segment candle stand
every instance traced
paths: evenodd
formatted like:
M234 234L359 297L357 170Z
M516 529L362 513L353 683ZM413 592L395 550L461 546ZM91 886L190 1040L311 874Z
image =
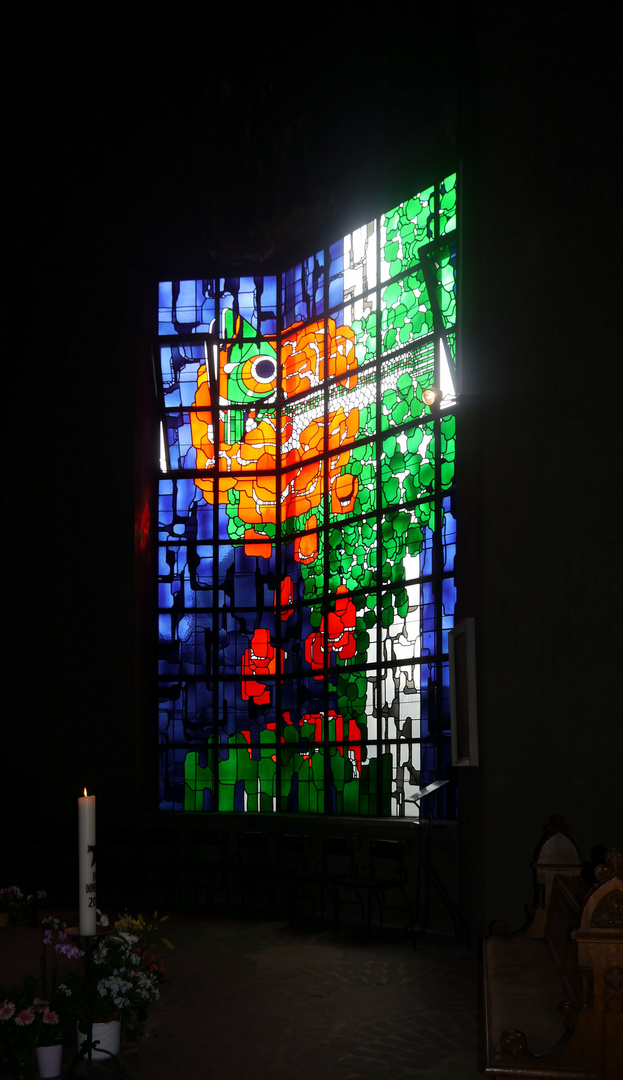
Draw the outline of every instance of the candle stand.
M106 1055L114 1061L117 1071L122 1073L125 1071L115 1054L99 1045L99 1040L93 1040L93 1027L94 1019L91 992L94 986L93 965L93 954L98 945L99 940L112 932L113 927L97 927L95 935L84 936L80 934L79 929L77 927L66 930L67 935L79 939L80 947L84 949L84 978L86 1007L85 1012L86 1038L71 1063L66 1075L66 1080L70 1080L74 1075L74 1071L79 1064L86 1062L90 1068L93 1062L93 1050L97 1051L98 1055Z

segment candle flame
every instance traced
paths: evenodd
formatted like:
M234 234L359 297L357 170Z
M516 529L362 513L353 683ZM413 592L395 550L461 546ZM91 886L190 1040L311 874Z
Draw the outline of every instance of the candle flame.
M84 789L84 796L87 797L87 790L85 786Z

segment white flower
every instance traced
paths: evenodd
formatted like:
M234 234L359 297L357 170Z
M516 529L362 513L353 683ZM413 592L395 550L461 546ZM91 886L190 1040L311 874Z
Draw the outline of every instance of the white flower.
M118 936L123 940L129 944L134 944L138 943L138 936L132 934L125 931L119 931Z

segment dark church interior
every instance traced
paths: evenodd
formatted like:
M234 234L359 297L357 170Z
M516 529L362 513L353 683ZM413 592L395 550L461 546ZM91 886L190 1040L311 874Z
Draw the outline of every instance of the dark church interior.
M614 416L620 384L620 76L609 7L452 0L448 4L266 13L263 9L89 10L77 25L70 13L21 14L11 41L5 172L8 181L5 406L11 422L5 462L4 659L0 885L47 891L41 910L75 913L78 885L76 801L85 788L97 795L98 905L102 910L170 913L170 974L141 1045L124 1048L118 1061L129 1077L297 1078L474 1080L484 1072L479 944L495 919L518 930L534 897L534 854L553 815L563 817L590 886L608 851L623 845L620 677L620 425ZM460 175L460 334L456 480L457 620L475 619L478 765L452 768L458 815L426 831L404 818L161 813L158 808L155 530L159 435L152 363L159 281L261 272L295 261L412 195L445 169ZM375 898L368 927L366 903L326 904L319 866L325 836L352 840L363 854L378 840L404 841L406 891L388 899L382 923ZM0 930L0 987L27 973L21 948L33 950L32 926ZM306 842L304 864L272 861L292 833ZM241 844L251 830L260 851L241 862ZM108 1062L74 1075L114 1074ZM589 1075L615 1078L612 1063Z

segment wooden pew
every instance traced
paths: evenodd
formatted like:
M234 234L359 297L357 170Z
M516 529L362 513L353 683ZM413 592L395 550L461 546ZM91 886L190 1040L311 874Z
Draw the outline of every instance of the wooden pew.
M539 895L530 926L523 932L509 935L502 924L494 924L492 935L485 940L483 950L486 1074L494 1078L512 1077L533 1080L623 1080L623 855L614 848L607 853L607 863L595 871L596 883L592 888L581 879L577 851L563 832L555 831L543 843L535 866Z

